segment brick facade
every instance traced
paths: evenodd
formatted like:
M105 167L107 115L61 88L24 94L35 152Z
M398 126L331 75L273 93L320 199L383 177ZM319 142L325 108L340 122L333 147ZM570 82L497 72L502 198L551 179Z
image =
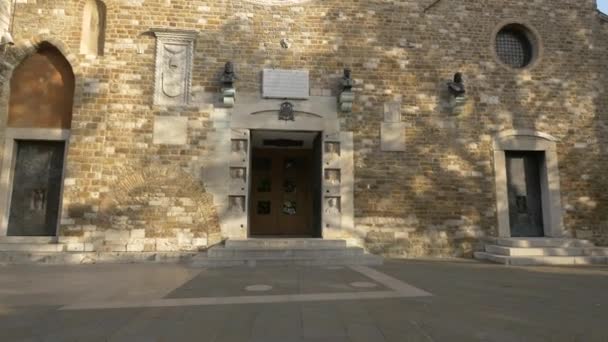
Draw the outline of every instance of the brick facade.
M230 59L236 64L238 92L259 92L262 68L309 69L312 95L337 96L343 67L351 66L356 83L353 113L340 113L341 129L354 132L355 190L355 227L365 233L365 244L372 252L408 256L437 255L470 255L479 239L497 235L497 222L492 143L496 133L511 129L531 129L557 137L564 225L572 236L593 239L598 245L608 245L608 24L595 12L595 1L542 0L528 3L508 3L500 1L443 1L424 12L431 1L287 1L269 1L280 5L268 6L263 1L135 0L107 0L105 43L103 56L79 55L84 1L67 0L18 0L13 35L22 42L2 57L6 65L0 66L0 82L9 82L11 67L17 65L33 42L49 40L65 54L76 72L76 95L65 181L60 235L86 239L90 249L130 251L192 249L220 239L216 211L200 177L200 162L214 147L207 138L214 129L211 120L224 63ZM154 106L155 37L148 31L155 26L198 31L193 64L191 105L180 107ZM497 29L510 22L523 23L538 35L541 54L532 68L514 71L498 62L492 46ZM381 152L380 133L385 103L400 102L406 140L406 152ZM187 145L153 145L153 117L166 115L188 117ZM463 72L468 92L467 102L459 116L450 112L444 84L458 71ZM8 95L3 85L0 104L6 106ZM289 41L289 49L281 47L281 39Z

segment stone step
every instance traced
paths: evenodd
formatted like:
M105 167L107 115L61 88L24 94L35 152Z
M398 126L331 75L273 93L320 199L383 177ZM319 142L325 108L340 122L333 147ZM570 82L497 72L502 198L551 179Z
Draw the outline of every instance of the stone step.
M603 265L608 264L608 257L604 256L509 256L493 254L485 252L475 252L475 258L481 260L486 260L507 265L518 266L529 266L552 265L596 265L600 264Z
M379 256L368 254L364 254L356 257L324 258L297 258L293 257L276 259L277 258L258 259L210 258L203 254L194 258L191 263L191 266L198 267L218 268L219 267L230 267L247 266L251 267L260 266L285 266L290 265L313 266L341 266L356 265L375 266L382 265L383 259Z
M506 247L527 248L543 248L547 247L551 248L588 247L594 247L593 243L587 240L563 238L500 238L495 241L497 245Z
M269 238L267 239L229 240L226 241L225 246L228 248L292 248L315 247L322 247L335 248L346 247L346 240L329 240L309 238L295 238L291 239L285 238Z
M596 248L590 248L585 250L587 256L607 256L608 258L608 248L594 247Z
M488 253L507 256L583 256L587 255L585 248L574 247L564 248L544 247L546 248L525 248L509 247L493 245L486 245L485 249Z
M0 252L60 252L64 250L64 245L60 244L48 243L0 243Z
M53 236L4 236L0 238L0 244L44 244L57 243L58 238Z
M30 264L49 265L84 264L107 263L111 264L144 263L148 262L155 263L168 263L189 262L198 253L184 252L166 252L162 253L158 252L24 252L14 251L8 252L4 251L0 251L0 265L9 265Z
M262 247L253 248L237 247L239 248L217 246L209 249L208 254L209 258L230 258L250 260L251 259L271 259L294 258L308 258L312 259L327 258L332 258L355 257L360 256L364 254L364 249L357 247L347 247L339 248L317 247L285 248L260 248Z

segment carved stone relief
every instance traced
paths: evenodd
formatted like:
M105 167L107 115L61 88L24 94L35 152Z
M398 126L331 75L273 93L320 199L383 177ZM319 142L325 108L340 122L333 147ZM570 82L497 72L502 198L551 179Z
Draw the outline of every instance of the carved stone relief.
M341 208L340 197L326 197L325 202L326 200L325 209L325 214L330 215L340 215L341 213Z
M246 185L246 168L238 167L234 167L230 168L230 174L231 184L233 187L240 188L244 189Z
M340 144L337 142L328 142L326 143L325 144L325 152L329 159L335 159L339 158L340 154Z
M228 210L231 215L238 216L242 215L245 211L245 197L243 196L229 196L229 206Z
M190 99L190 93L192 73L192 66L194 46L194 42L198 33L195 31L190 31L166 29L152 29L157 38L155 81L154 105L187 105Z
M247 140L237 139L233 139L231 145L231 150L233 154L238 155L244 157L246 157L247 153Z
M341 181L340 170L338 169L326 169L325 172L325 178L326 184L331 186L340 185Z

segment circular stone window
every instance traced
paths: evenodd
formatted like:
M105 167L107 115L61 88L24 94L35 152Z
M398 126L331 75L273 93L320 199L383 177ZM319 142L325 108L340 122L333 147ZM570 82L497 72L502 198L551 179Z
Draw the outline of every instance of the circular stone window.
M495 47L497 56L500 61L510 67L520 69L528 66L535 60L537 53L537 49L536 38L530 29L520 24L510 24L501 28L496 35Z

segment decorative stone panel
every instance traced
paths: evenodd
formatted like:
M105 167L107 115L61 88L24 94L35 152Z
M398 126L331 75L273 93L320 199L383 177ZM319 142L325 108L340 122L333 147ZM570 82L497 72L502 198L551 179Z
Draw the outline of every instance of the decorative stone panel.
M195 31L158 28L151 29L157 38L156 53L155 76L154 105L169 105L178 106L187 105L190 100L194 43L198 33Z

